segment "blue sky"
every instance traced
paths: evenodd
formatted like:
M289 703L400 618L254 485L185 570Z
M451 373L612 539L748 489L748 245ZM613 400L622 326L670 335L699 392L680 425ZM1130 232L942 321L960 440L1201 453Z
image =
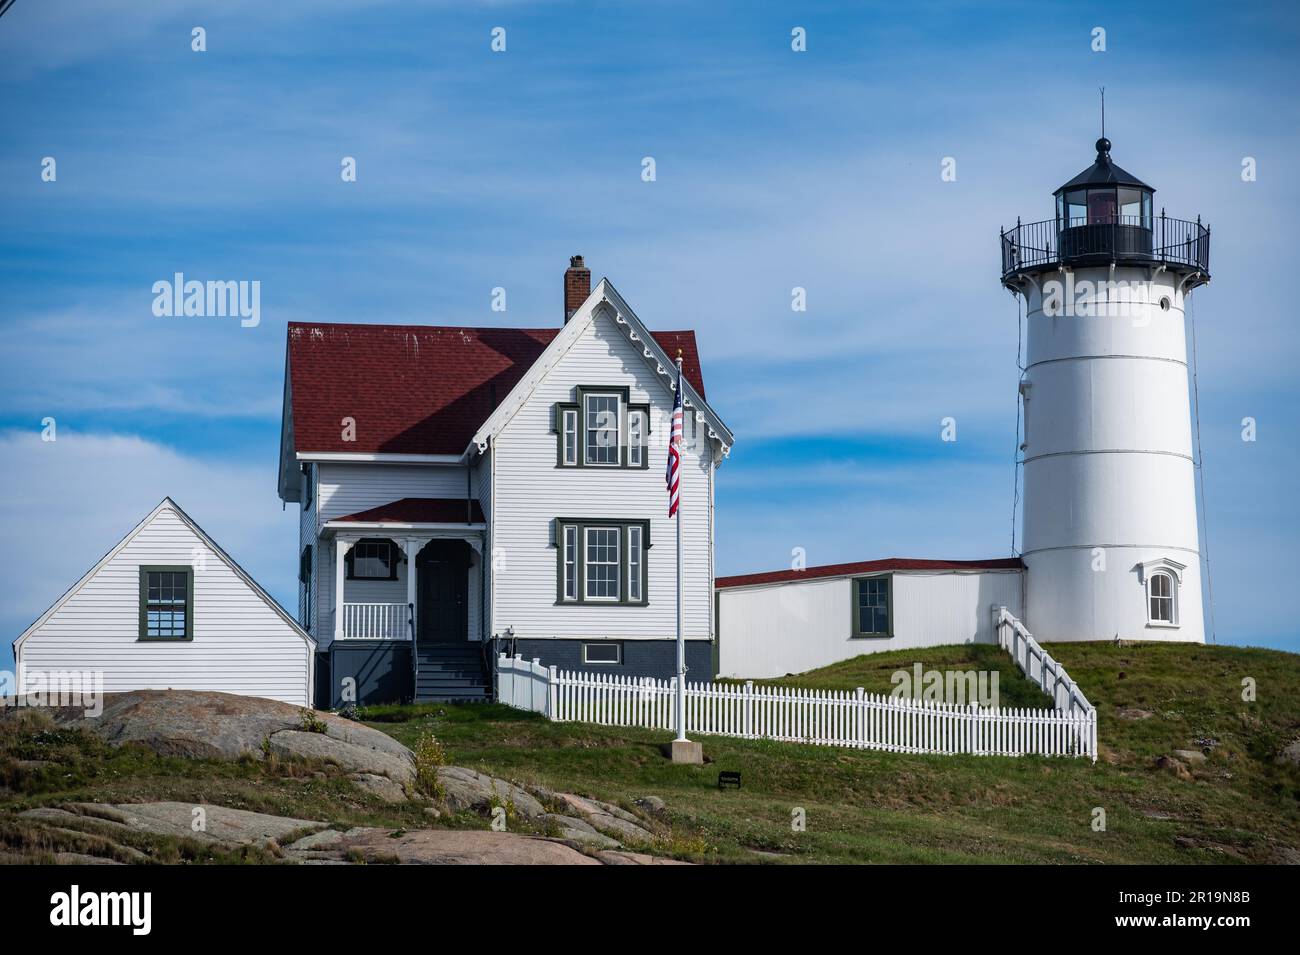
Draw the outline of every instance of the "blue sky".
M1218 640L1300 649L1289 563L1299 533L1297 330L1285 281L1294 272L1300 20L1291 4L1179 4L1174 17L1150 4L511 3L259 2L117 4L20 0L0 21L0 323L0 455L6 487L0 510L9 595L0 608L0 668L11 660L8 643L162 497L170 493L284 603L294 596L296 521L274 495L285 325L290 319L549 326L561 320L561 272L574 252L615 284L650 327L697 329L710 399L739 439L718 486L718 573L784 568L798 546L813 564L893 555L962 558L1006 555L1010 547L1016 376L1016 304L998 283L998 225L1049 217L1051 190L1089 164L1098 132L1097 86L1107 86L1107 127L1117 163L1158 187L1157 204L1212 224L1212 284L1195 296L1208 523ZM193 278L260 280L262 323L153 317L151 284L180 271ZM958 419L958 442L939 441L942 417ZM791 287L807 288L808 312L790 311ZM357 158L358 182L340 180L341 157ZM58 441L39 440L43 417L58 419ZM1242 417L1258 419L1258 441L1240 440ZM507 313L490 311L491 289L507 289ZM807 29L807 53L790 50L793 27ZM192 27L207 29L207 52L191 51ZM1091 51L1093 26L1107 29L1107 52ZM1258 181L1240 180L1244 156L1256 157ZM44 156L57 159L57 182L41 182ZM941 182L940 161L956 158L957 181ZM641 181L642 157L655 157L657 181ZM488 48L496 26L506 28L506 52Z

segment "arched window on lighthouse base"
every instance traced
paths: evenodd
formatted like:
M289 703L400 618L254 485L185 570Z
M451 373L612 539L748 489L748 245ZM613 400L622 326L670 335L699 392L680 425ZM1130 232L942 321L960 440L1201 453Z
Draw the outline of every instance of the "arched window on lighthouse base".
M1178 605L1178 595L1182 573L1187 565L1165 558L1139 564L1143 584L1145 588L1148 623L1150 627L1178 628L1179 624Z

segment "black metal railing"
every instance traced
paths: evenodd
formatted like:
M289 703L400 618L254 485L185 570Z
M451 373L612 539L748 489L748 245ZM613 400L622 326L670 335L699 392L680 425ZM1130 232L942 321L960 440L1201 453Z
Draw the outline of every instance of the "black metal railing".
M1000 232L1003 278L1024 270L1058 265L1114 263L1121 264L1166 264L1189 268L1208 274L1210 229L1199 222L1174 219L1163 216L1116 216L1097 219L1046 220L1018 225Z

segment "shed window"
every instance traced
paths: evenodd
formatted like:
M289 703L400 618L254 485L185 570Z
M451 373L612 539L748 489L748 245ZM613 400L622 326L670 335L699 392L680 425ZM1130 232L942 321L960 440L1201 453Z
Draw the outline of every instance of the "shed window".
M881 576L858 579L854 581L854 636L890 636L890 616L891 576Z
M191 567L140 567L140 609L139 638L150 640L187 640L193 637L193 571Z

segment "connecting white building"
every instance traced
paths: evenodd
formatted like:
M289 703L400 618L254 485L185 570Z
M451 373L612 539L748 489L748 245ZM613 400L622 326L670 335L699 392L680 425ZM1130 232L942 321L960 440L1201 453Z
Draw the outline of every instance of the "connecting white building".
M1027 358L1019 386L1025 425L1020 451L1024 477L1023 550L1010 561L943 562L896 559L718 579L716 586L719 672L727 676L767 678L885 649L992 641L990 601L1008 607L1043 641L1150 640L1205 642L1185 312L1192 290L1208 282L1209 228L1154 212L1154 189L1111 162L1109 141L1102 138L1094 164L1055 191L1055 215L1043 221L1018 224L1001 234L1002 284L1022 298L1026 306Z

